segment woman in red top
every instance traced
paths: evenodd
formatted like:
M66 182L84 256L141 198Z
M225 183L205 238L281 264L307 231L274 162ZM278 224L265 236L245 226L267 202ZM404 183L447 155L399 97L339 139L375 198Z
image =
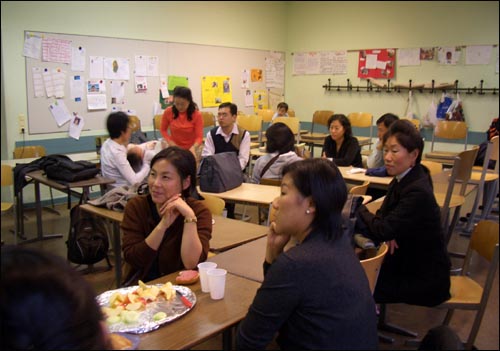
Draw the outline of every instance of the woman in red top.
M192 98L192 94L190 88L178 86L174 89L173 100L173 106L169 107L164 111L161 123L160 130L162 135L167 142L169 146L178 146L184 149L191 151L197 159L197 150L202 146L203 134L203 121L202 116ZM170 128L170 134L167 133Z

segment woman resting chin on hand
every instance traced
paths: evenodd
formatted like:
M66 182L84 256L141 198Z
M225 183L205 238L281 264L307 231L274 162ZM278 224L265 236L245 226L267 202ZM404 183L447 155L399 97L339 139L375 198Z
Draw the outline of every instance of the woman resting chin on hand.
M210 211L199 200L199 195L196 190L196 164L193 154L187 150L177 147L169 147L155 155L151 161L151 171L148 177L149 194L134 197L127 202L121 227L123 235L123 248L124 258L130 267L126 277L127 285L135 284L138 280L148 281L179 270L195 268L198 263L206 260L208 252L212 228L212 219Z

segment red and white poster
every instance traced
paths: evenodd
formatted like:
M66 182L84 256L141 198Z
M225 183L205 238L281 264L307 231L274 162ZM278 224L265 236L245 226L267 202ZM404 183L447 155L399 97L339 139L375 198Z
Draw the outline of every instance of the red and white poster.
M359 50L358 77L361 78L369 78L390 79L394 77L395 69L395 57L396 49L372 49L368 50Z

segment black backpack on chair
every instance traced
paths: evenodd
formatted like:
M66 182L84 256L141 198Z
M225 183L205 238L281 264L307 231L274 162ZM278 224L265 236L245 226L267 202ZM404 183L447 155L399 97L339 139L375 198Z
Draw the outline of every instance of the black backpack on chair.
M80 205L76 205L70 211L70 228L68 238L66 242L68 250L67 257L69 261L78 264L92 265L106 258L109 268L112 267L108 258L109 242L106 223L104 219L88 212L80 210Z

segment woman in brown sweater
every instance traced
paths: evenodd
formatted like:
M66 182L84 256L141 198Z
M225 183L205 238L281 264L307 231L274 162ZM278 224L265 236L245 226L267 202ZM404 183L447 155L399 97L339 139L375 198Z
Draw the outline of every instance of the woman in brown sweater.
M212 219L210 211L198 200L199 196L196 190L196 162L191 152L177 147L170 147L157 153L151 161L151 171L148 178L149 194L135 197L127 202L121 226L124 258L128 265L129 272L126 273L126 285L136 284L138 279L148 281L173 272L184 269L194 269L198 263L206 260L208 252L212 229Z

